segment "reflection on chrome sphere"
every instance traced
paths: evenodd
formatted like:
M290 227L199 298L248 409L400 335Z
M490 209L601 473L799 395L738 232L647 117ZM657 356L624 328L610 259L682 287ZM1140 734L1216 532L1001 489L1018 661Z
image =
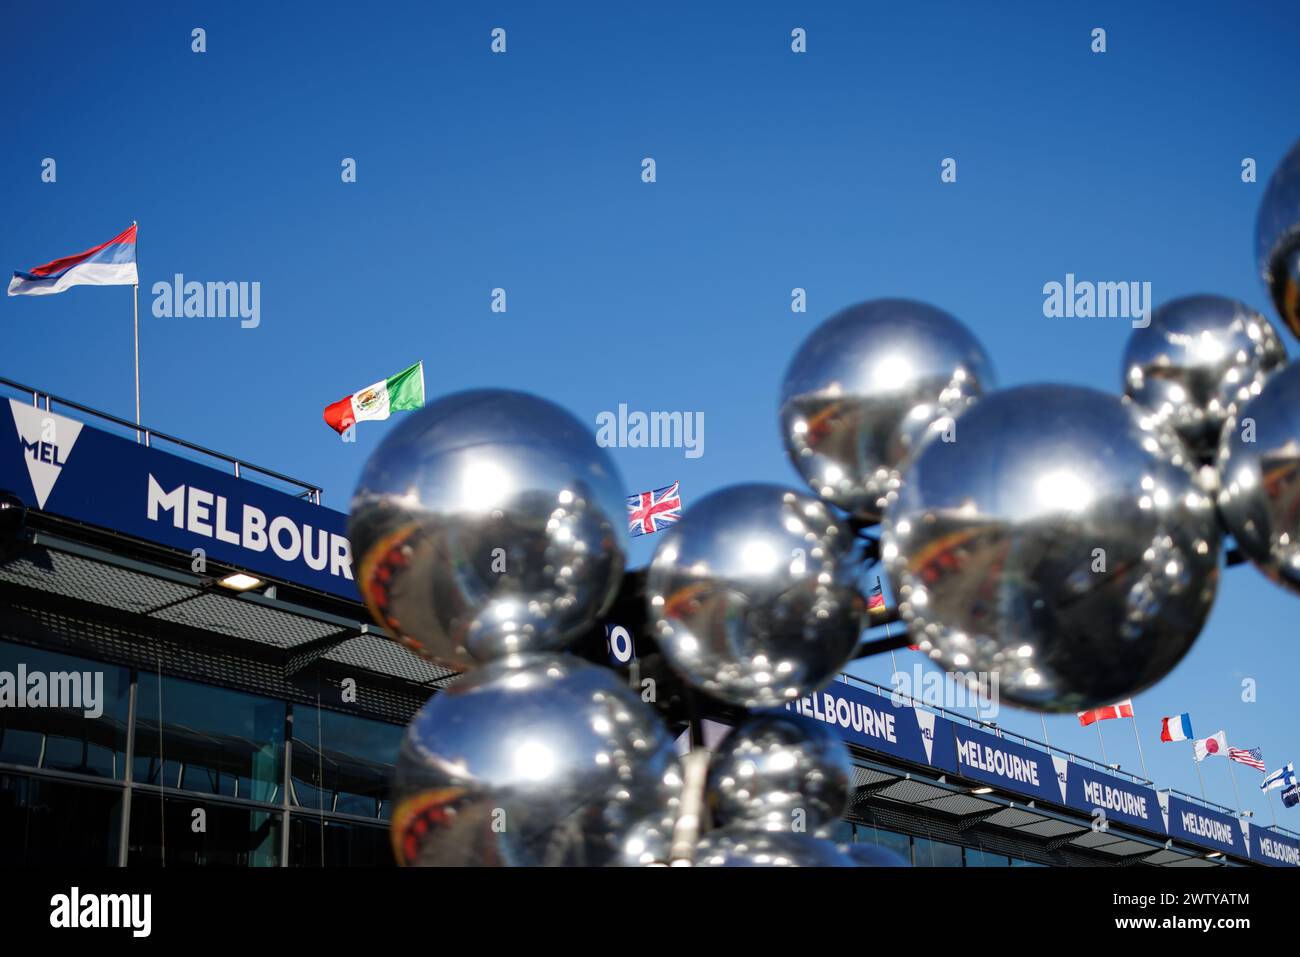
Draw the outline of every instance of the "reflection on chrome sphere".
M1291 149L1271 178L1261 203L1256 224L1256 250L1259 268L1280 316L1295 335L1300 336L1300 140Z
M877 845L864 843L839 844L839 850L852 860L854 865L860 867L911 867L910 863L901 856L893 851Z
M501 390L477 390L444 397L405 417L370 457L353 499L349 528L359 588L374 618L413 650L457 670L511 653L560 649L590 625L611 604L624 568L624 492L616 467L588 429L562 408L532 395Z
M1229 422L1223 432L1218 461L1220 514L1243 553L1276 582L1300 593L1300 363L1293 363L1267 383L1258 397L1243 405L1237 418Z
M946 669L966 673L997 673L1003 700L1041 710L1070 712L1114 702L1142 690L1167 674L1190 647L1202 626L1215 594L1219 537L1212 500L1195 482L1181 441L1129 402L1088 388L1038 384L987 395L960 419L957 442L930 441L909 466L899 498L886 517L882 551L913 641Z
M636 823L623 838L617 863L630 867L653 866L668 866L671 862L672 839L678 801L674 798L670 812L657 812Z
M393 845L399 864L431 866L601 866L619 862L627 835L646 816L668 814L680 791L681 780L672 738L655 713L609 671L568 655L512 655L477 668L432 698L415 716L403 741L394 780Z
M777 713L752 716L731 731L711 760L707 788L708 798L721 825L737 824L768 831L808 831L818 836L841 819L847 805L851 762L846 747L825 724L795 715Z
M954 317L928 304L902 299L879 299L853 306L831 317L809 335L789 365L781 391L780 422L783 440L791 461L817 495L865 521L876 521L898 490L901 466L930 433L943 430L974 398L997 387L992 364L978 340Z
M1239 301L1216 295L1195 295L1169 301L1154 311L1149 326L1131 331L1123 362L1125 392L1160 423L1174 428L1195 456L1213 458L1224 422L1235 412L1239 404L1257 395L1268 377L1287 360L1284 345L1269 320Z
M860 551L850 530L820 500L775 485L749 484L729 487L700 499L663 535L650 566L647 579L648 612L659 646L670 665L694 686L729 703L750 708L784 705L829 680L850 659L864 625L867 605L855 582Z
M806 834L775 831L758 831L742 827L734 826L710 832L698 842L694 862L697 867L852 867L853 863L833 842Z

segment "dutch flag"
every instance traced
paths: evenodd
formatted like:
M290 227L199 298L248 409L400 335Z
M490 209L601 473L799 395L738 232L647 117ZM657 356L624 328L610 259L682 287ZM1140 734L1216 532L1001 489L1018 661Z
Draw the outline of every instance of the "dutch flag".
M1162 718L1162 726L1160 740L1164 742L1182 741L1193 738L1193 733L1189 713L1184 713L1177 716Z
M137 285L136 245L137 225L133 224L128 229L112 239L84 252L54 260L25 272L15 271L8 288L8 296L57 294L75 285Z

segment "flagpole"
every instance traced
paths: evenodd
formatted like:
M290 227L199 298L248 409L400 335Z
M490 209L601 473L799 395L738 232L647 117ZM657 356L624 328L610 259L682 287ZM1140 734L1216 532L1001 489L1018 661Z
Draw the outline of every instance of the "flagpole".
M1095 720L1094 724L1096 728L1103 758L1103 762L1108 768L1110 763L1106 754L1101 729L1101 720Z
M1146 767L1144 755L1140 740L1140 735L1138 731L1136 718L1135 715L1130 719L1133 723L1133 727L1143 773L1143 775L1147 780L1151 779Z
M1266 792L1266 801L1269 807L1273 825L1274 828L1278 827L1275 808L1273 807L1271 797L1272 789Z
M1200 785L1200 788L1203 800L1208 800L1206 796L1203 776L1200 769L1200 762L1196 757L1194 744L1192 754L1196 771Z
M1045 722L1044 713L1040 711L1040 721L1044 738L1044 743L1050 748L1051 747Z
M134 354L135 384L135 419L137 426L141 424L140 391L139 340L138 307L138 230L137 232L137 247L136 251L137 271L137 281L133 286L133 332ZM133 219L133 227L138 226L138 222ZM137 441L141 440L140 435L137 431Z
M1240 814L1242 810L1242 803L1235 779L1235 774L1232 766L1234 762L1232 758L1228 756L1227 761L1231 779L1238 806L1238 813Z
M894 648L890 647L890 652L892 673L891 678L891 684L898 677L898 672ZM883 599L883 588L880 576L876 576L876 588L880 591ZM887 640L892 638L888 620L885 624L886 636Z

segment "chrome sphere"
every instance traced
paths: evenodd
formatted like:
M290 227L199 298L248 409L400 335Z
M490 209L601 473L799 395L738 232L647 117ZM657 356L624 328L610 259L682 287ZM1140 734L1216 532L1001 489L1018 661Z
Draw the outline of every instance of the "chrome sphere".
M726 488L701 498L661 538L647 575L648 614L660 648L669 664L695 687L734 705L750 708L782 705L803 695L830 679L851 657L865 623L866 603L855 582L860 550L852 533L819 499L774 485L748 484Z
M757 831L744 827L734 826L711 832L698 842L694 862L697 867L850 867L855 865L833 842L806 834L775 831Z
M879 299L852 306L827 319L807 337L788 367L781 393L780 423L787 454L816 495L865 521L876 521L898 490L902 464L930 433L945 426L976 397L997 387L992 363L976 338L954 317L928 304L904 299Z
M1271 578L1293 591L1300 592L1300 363L1293 363L1271 379L1258 397L1244 404L1235 418L1223 430L1218 462L1220 515L1243 553Z
M886 848L871 844L861 843L839 844L839 850L849 858L856 867L911 867L910 863L895 852Z
M675 815L671 813L656 812L633 825L621 842L618 864L630 867L655 866L670 866Z
M797 715L776 713L753 716L732 730L711 760L706 792L715 815L722 825L744 825L760 830L821 833L840 820L847 806L851 763L846 747L826 725Z
M458 671L507 654L561 649L595 621L612 602L624 568L624 490L611 458L578 420L555 404L527 394L501 390L477 390L450 395L406 416L371 455L354 496L349 527L359 589L375 619L411 649Z
M1194 295L1173 300L1155 309L1148 326L1132 330L1123 359L1125 393L1161 423L1173 428L1197 457L1213 458L1223 425L1241 403L1258 394L1269 375L1286 362L1286 352L1280 337L1266 318L1239 301L1217 295Z
M1271 178L1261 202L1256 225L1256 251L1259 269L1280 316L1294 334L1300 337L1300 140L1291 149Z
M432 698L415 716L403 740L395 773L392 842L400 864L434 866L606 865L620 862L626 837L646 816L667 814L682 785L673 740L652 709L621 683L613 672L567 655L512 655L475 669Z
M1196 484L1182 442L1127 401L1084 387L1036 384L987 395L959 420L955 442L933 441L910 463L899 498L886 517L881 548L913 641L946 669L968 674L997 674L1003 700L1043 711L1077 711L1128 697L1164 677L1187 652L1202 626L1215 595L1219 538L1212 498Z

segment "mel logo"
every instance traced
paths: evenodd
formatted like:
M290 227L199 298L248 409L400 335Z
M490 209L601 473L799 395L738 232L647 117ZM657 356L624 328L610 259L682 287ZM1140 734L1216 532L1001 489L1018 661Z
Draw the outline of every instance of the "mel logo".
M38 508L43 508L69 456L82 428L82 423L10 399L11 408Z

